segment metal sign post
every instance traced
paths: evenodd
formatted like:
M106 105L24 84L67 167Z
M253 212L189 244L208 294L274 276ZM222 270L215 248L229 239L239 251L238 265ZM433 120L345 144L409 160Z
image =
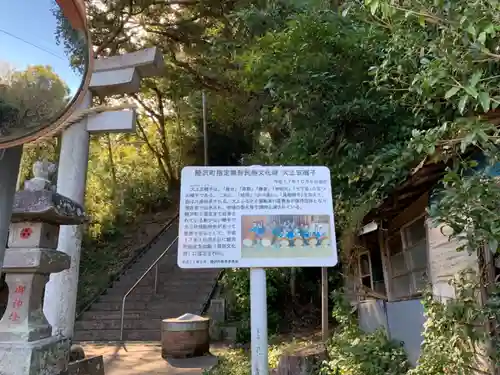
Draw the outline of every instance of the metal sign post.
M266 270L262 268L250 268L250 294L251 332L252 374L260 374L258 375L268 374L268 337L267 314Z
M249 167L184 167L181 176L181 190L178 263L181 268L250 268L251 329L252 375L268 375L268 336L265 267L334 267L337 263L337 255L330 173L327 167L306 167L253 166Z

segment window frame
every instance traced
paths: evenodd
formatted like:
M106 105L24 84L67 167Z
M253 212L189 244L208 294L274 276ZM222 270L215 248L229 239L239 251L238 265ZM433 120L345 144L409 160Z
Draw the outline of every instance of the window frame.
M416 275L421 272L427 274L429 265L428 264L428 253L427 249L428 245L428 237L426 220L427 216L427 212L424 212L405 223L390 236L387 238L386 243L388 259L388 265L390 269L390 276L389 278L390 288L393 292L390 294L394 294L394 280L403 277L409 277L410 281L408 285L408 292L403 296L399 295L391 300L403 300L421 297L423 291L417 290L417 284L418 284ZM423 218L423 224L425 237L419 241L410 244L409 236L407 229ZM425 255L426 259L424 268L417 268L411 254L411 250L415 247L421 245L423 242L425 245ZM392 258L397 255L403 256L405 271L395 274L393 267L393 262ZM392 254L389 245L394 236L399 236L401 241L401 251L395 254Z
M363 278L370 277L370 289L374 291L374 286L373 273L371 257L370 251L366 250L359 253L357 258L358 262L358 280L361 286L364 286L363 282ZM362 274L361 258L363 255L367 255L368 261L369 273L367 274Z

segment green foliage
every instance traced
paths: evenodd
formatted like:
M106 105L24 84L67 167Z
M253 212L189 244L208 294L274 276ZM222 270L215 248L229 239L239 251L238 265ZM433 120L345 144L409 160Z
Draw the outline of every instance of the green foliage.
M416 151L407 147L413 130L430 128L433 122L424 114L415 114L395 100L386 91L373 89L371 68L379 62L389 40L384 30L378 30L362 20L354 17L345 18L327 4L302 7L291 15L283 28L271 31L255 40L248 50L239 55L244 74L242 79L245 89L259 93L264 97L261 109L262 124L258 130L262 141L252 156L247 158L246 163L317 165L327 165L331 172L338 232L353 231L365 214L374 207L405 178L418 155Z
M441 116L446 115L448 108L456 114L469 114L486 112L497 107L499 103L498 90L498 57L497 52L499 21L497 14L499 5L496 1L481 0L473 3L465 1L404 1L396 5L389 1L369 0L365 2L370 8L372 16L367 18L374 21L387 30L392 42L385 52L383 61L374 69L375 79L389 90L400 87L406 89L401 98L416 106L417 111L425 108L433 110Z
M222 285L225 295L227 296L230 309L230 318L238 321L240 326L238 333L240 342L250 342L250 296L249 273L249 269L228 269L224 274L222 281ZM267 281L268 326L268 330L271 335L277 333L282 319L282 314L285 300L288 290L287 275L280 269L268 269L266 273Z
M454 288L456 294L455 298L446 302L436 300L431 291L427 291L424 297L424 306L427 319L423 336L422 353L417 367L409 371L408 375L428 375L443 374L466 375L472 373L474 368L478 368L476 361L477 357L486 346L487 340L487 332L485 324L490 316L495 316L489 306L481 306L479 295L479 284L475 272L462 272L449 282Z
M292 324L294 319L301 321L308 329L311 322L301 312L303 306L320 306L320 295L318 282L321 270L317 268L296 268L293 276L295 295L292 295L291 287L292 275L289 269L277 268L266 269L267 287L268 327L270 336L289 329L293 328ZM227 269L222 279L222 293L228 302L228 319L239 322L239 342L248 342L250 338L250 292L249 269ZM340 276L335 271L329 281L329 288L336 289L341 284Z
M50 66L35 65L27 67L24 71L13 70L5 74L0 77L0 96L2 100L4 108L7 104L11 109L7 111L8 117L0 125L0 133L5 136L9 135L15 137L23 136L32 131L48 125L53 121L59 118L68 102L69 89L64 81L54 72ZM5 109L2 109L2 116L5 116Z
M401 344L395 343L389 340L383 330L378 330L371 334L364 333L359 329L350 304L343 298L340 292L335 299L335 306L333 315L339 324L338 328L328 344L329 360L322 366L321 375L401 375L405 374L408 369L408 364L405 351Z
M449 170L443 181L443 189L436 197L437 202L431 208L430 213L436 222L445 222L453 231L450 237L457 239L463 244L458 250L466 250L470 253L474 252L486 243L492 252L496 253L500 239L499 216L497 209L497 203L500 198L500 187L495 179L488 176L483 173L475 173L469 176Z
M69 20L64 15L60 6L54 1L52 7L51 11L56 20L55 38L58 45L63 44L65 53L72 69L83 76L88 65L89 53L89 46L86 39L86 36L82 30L77 30L73 28Z
M216 348L214 353L218 358L218 364L210 371L206 371L206 375L248 375L251 371L251 364L249 356L250 353L241 349L226 349L218 350ZM270 369L276 369L278 366L279 360L282 354L298 348L305 347L311 344L312 342L300 337L291 340L287 337L284 341L282 337L276 337L277 342L269 346L268 353L268 361Z
M205 375L248 375L251 371L251 367L250 360L247 354L242 350L232 350L228 349L216 354L218 355L218 363L215 368L209 371L204 372Z

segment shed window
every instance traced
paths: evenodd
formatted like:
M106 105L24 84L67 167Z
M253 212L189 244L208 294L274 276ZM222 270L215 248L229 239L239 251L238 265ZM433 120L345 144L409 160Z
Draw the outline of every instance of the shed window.
M358 259L359 261L359 273L361 284L367 288L374 289L373 283L372 270L372 266L369 252L365 252L361 254Z
M372 244L373 248L362 252L358 254L358 267L357 274L359 278L359 285L363 287L365 293L370 290L375 292L379 295L385 296L386 292L385 287L382 262L379 249ZM363 301L367 296L366 294L359 297Z
M391 274L392 278L391 282L394 299L398 299L416 296L420 294L426 283L427 257L427 240L425 222L425 216L422 216L412 222L404 226L396 233L391 236L388 241L388 246L390 257Z

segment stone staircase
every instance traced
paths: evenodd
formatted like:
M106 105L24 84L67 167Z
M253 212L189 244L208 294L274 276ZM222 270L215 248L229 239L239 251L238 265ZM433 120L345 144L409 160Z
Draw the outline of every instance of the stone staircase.
M179 316L185 313L201 314L203 309L208 301L216 283L219 270L198 270L180 269L177 265L177 243L175 243L159 263L157 294L154 290L154 282L155 274L154 269L140 282L126 300L124 320L124 341L159 341L161 337L161 320ZM120 332L121 305L124 294L129 290L148 268L175 239L178 232L177 223L159 237L143 257L142 257L78 319L75 325L74 342L99 342L120 341Z

